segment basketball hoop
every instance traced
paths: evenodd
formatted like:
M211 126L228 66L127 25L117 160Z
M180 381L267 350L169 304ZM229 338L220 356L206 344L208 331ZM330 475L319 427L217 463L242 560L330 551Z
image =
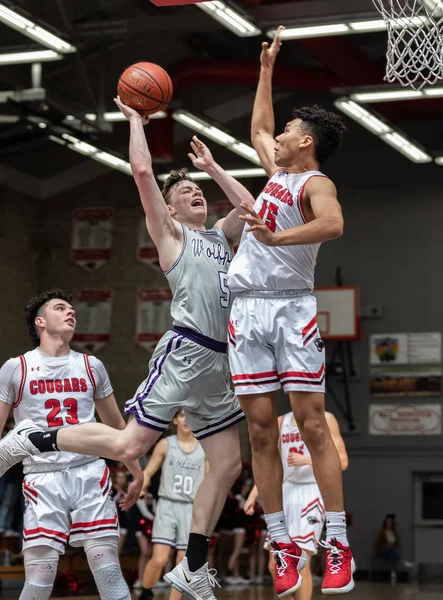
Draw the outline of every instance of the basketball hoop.
M373 0L374 5L381 14L386 24L388 35L387 63L385 80L391 83L398 82L403 86L408 86L414 89L419 90L427 84L432 85L443 78L443 0Z

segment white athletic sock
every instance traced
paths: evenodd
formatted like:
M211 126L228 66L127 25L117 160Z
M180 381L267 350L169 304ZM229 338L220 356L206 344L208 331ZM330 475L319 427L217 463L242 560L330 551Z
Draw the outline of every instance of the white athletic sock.
M264 515L267 526L268 531L272 541L286 543L291 543L291 539L289 535L286 523L284 511Z
M349 543L347 539L346 528L346 517L345 512L330 512L326 511L326 542L329 543L334 537L338 541L344 546L349 546Z

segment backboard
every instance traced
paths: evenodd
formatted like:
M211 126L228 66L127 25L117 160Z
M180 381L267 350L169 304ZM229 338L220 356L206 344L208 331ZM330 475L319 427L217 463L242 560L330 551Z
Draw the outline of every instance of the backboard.
M330 340L334 341L357 340L360 338L360 331L358 313L358 286L341 286L339 287L316 287L313 293L317 299L318 311L318 325L322 338L326 341Z

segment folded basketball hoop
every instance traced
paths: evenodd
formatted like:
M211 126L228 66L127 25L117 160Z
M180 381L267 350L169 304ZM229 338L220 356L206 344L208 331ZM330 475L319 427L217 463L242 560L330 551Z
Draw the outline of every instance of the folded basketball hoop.
M388 34L387 64L385 80L389 82L400 82L402 86L409 86L418 90L427 84L431 85L443 78L443 0L373 0L374 4L384 19Z

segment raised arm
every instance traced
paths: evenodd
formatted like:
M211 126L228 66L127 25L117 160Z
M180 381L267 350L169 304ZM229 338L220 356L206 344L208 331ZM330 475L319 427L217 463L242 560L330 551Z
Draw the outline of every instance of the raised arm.
M120 110L128 120L130 124L130 139L129 150L131 167L146 217L146 226L159 254L160 264L163 270L167 270L176 260L181 250L183 243L183 234L181 226L171 216L155 178L152 167L152 160L144 130L144 125L148 124L148 119L140 115L133 109L122 103L119 97L115 101Z
M219 186L223 191L231 203L235 208L224 218L220 220L214 225L223 229L229 241L234 245L239 242L245 223L238 218L244 212L240 207L242 202L252 207L255 203L255 199L247 189L239 182L225 171L214 159L209 149L197 136L194 135L190 143L193 152L187 154L195 167L206 172Z
M269 246L306 245L320 243L341 237L343 230L343 217L341 207L338 201L335 185L327 177L312 177L306 184L303 200L307 217L309 222L303 225L272 233L261 218L247 205L242 206L247 214L240 218L251 225L246 231L252 232L259 241Z
M114 393L104 398L96 399L95 406L101 422L115 429L123 430L127 426L115 399ZM124 463L130 473L134 478L128 488L128 492L124 497L120 503L120 507L125 510L129 509L139 499L143 484L143 472L141 468L139 460L134 461L129 461Z
M339 426L337 420L333 414L325 411L325 417L333 440L338 452L341 462L342 470L346 470L348 467L348 457L345 444L340 432Z
M251 128L251 141L260 158L262 164L268 176L271 177L277 169L274 160L274 150L275 142L274 138L275 126L272 96L272 82L273 70L276 58L281 46L280 33L285 27L280 26L277 31L270 47L267 41L262 43L262 51L260 57L261 66L260 73L252 115Z

